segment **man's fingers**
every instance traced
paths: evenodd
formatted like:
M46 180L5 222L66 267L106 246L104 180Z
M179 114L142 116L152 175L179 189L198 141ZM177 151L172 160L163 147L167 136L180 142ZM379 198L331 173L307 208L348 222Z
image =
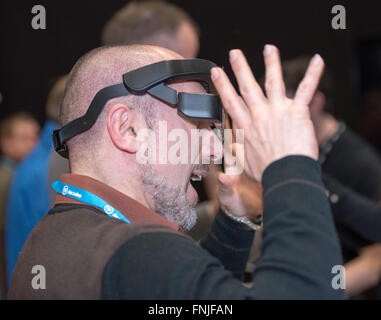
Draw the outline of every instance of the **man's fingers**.
M270 102L274 104L280 103L284 100L285 96L285 87L282 74L282 70L280 56L278 48L272 45L266 45L263 52L265 65L266 69L265 76L265 84L266 94Z
M218 93L221 99L224 108L235 123L239 128L243 128L243 125L248 116L248 111L246 107L242 102L240 98L237 94L233 86L225 73L222 69L218 67L211 68L211 78Z
M245 161L244 156L244 145L239 143L233 143L231 146L226 149L225 150L224 155L224 159L225 173L229 176L234 176L238 177L244 170L244 165Z
M254 105L262 103L265 101L265 97L261 88L257 82L245 57L241 50L236 49L230 51L230 62L234 73L238 83L240 92L244 100L248 105L249 109L253 107Z
M317 88L324 69L324 62L320 55L316 54L311 60L303 79L299 85L295 95L294 101L294 105L309 105L314 95Z
M224 196L224 197L232 195L234 191L233 190L233 183L230 177L227 175L221 172L218 173L219 190L220 196Z

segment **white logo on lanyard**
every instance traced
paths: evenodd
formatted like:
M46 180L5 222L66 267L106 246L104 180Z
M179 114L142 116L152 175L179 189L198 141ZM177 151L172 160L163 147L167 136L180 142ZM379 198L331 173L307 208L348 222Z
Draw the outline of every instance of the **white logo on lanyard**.
M114 211L114 208L113 207L109 205L105 205L104 208L105 213L110 214L108 215L112 215Z
M120 219L119 215L115 212L114 211L115 209L111 206L107 204L107 205L104 206L104 209L105 213L115 218Z
M68 193L69 187L66 185L65 185L62 191L62 194L65 195Z

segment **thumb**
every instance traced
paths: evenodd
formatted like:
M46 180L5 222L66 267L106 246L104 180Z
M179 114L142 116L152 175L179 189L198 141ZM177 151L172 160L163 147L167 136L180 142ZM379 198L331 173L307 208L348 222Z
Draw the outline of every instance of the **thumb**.
M243 144L239 143L234 143L230 145L230 148L227 148L224 153L224 161L225 173L230 176L239 176L244 170L244 148Z
M219 186L219 190L220 196L224 197L232 195L234 191L233 190L233 183L232 178L225 174L226 173L219 172L217 177L218 179Z

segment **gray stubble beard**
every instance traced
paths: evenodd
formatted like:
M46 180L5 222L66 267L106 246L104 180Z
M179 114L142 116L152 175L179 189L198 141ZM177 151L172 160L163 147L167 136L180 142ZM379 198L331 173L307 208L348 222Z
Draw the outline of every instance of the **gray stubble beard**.
M170 185L165 177L159 177L156 168L152 165L141 165L140 175L142 183L148 192L153 198L155 206L154 210L169 221L181 227L184 231L188 231L195 225L197 221L196 204L189 204L187 201L187 195L186 190L183 190L179 187L173 187Z

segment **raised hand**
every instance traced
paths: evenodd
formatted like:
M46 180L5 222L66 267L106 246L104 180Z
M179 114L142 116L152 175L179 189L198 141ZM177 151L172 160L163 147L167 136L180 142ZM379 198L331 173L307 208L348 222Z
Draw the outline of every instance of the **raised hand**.
M273 162L289 155L301 155L318 159L318 147L313 126L310 117L308 106L315 92L324 68L324 63L320 55L315 55L308 66L306 73L297 90L293 100L286 98L284 82L282 76L280 57L278 49L272 45L266 45L264 51L264 57L266 69L265 95L256 80L242 52L238 49L230 51L230 62L238 84L241 96L239 96L223 70L217 67L211 70L211 77L220 96L225 109L232 119L235 128L244 129L245 143L244 147L245 153L244 169L247 176L257 181L261 181L262 175L267 166Z

